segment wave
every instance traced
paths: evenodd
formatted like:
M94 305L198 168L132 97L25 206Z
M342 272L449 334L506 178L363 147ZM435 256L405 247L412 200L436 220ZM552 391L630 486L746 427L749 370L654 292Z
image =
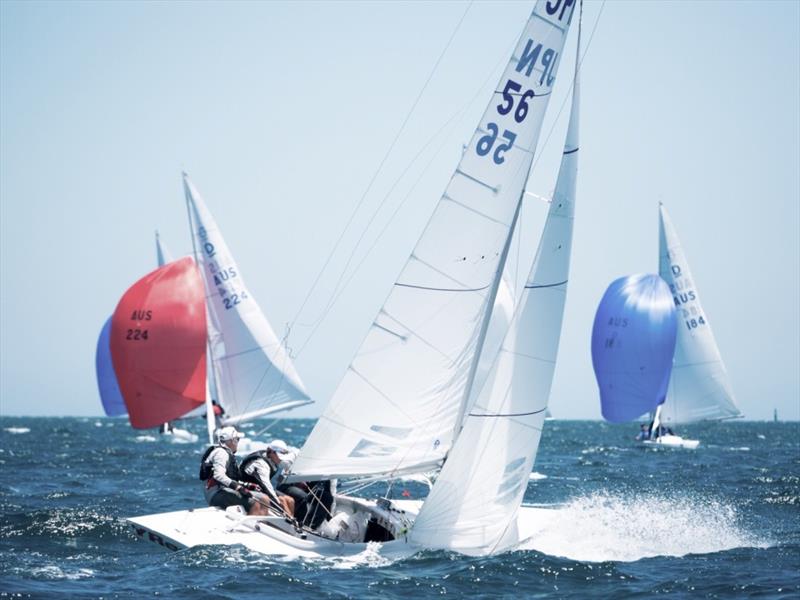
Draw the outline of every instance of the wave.
M550 517L536 535L522 542L518 550L533 550L546 554L587 562L619 561L630 562L657 556L684 556L690 554L704 554L745 547L767 548L771 544L744 529L735 508L730 504L715 499L651 494L643 494L632 497L597 493L575 499L550 511Z

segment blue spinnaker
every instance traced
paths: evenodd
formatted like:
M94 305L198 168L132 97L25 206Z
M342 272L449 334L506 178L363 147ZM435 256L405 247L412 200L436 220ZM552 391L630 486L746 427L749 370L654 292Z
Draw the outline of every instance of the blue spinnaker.
M665 400L671 372L677 332L677 321L673 297L668 286L657 274L635 274L615 280L607 289L599 305L593 325L591 346L593 366L600 391L602 414L606 420L617 423L631 421L654 409Z
M112 362L110 347L111 317L108 318L102 329L98 340L96 354L96 372L99 391L105 413L109 416L127 415L127 409L121 394Z

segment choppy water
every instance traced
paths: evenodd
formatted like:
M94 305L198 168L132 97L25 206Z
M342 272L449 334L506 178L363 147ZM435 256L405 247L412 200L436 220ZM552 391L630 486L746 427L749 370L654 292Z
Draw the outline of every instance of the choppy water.
M798 597L800 593L800 423L728 423L687 427L680 433L703 440L696 451L644 449L631 442L638 426L613 426L598 422L548 421L525 501L558 506L542 533L515 552L479 559L442 552L425 552L392 564L374 550L355 562L272 559L238 547L204 547L172 553L133 538L122 517L180 509L203 503L197 473L202 444L170 443L154 433L132 431L125 420L73 418L0 418L0 597L134 598L157 595L178 598L286 597L291 598L415 598L438 595L481 597L647 597L656 593L676 597ZM271 433L299 446L313 425L311 420L284 420ZM201 423L187 425L202 434ZM257 424L243 429L256 433Z

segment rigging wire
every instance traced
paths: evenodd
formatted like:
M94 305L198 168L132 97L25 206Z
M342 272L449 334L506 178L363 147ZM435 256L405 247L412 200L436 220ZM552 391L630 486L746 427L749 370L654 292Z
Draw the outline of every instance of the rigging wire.
M297 351L296 356L300 355L314 336L323 321L340 298L373 250L403 207L442 148L441 146L428 163L409 191L394 211L364 255L352 271L342 286L336 291L318 319L308 325L312 326L312 330ZM389 195L394 191L400 180L408 171L412 165L442 130L466 110L476 99L497 69L499 64L506 59L508 53L504 53L503 57L493 69L471 100L448 120L443 127L432 136L410 163L393 185L369 222L371 225L376 214L384 205ZM535 168L550 141L574 84L573 80L565 97L541 146L542 151L539 152L532 165L531 170ZM588 41L580 59L578 66L580 68L587 55L604 9L607 0L603 0ZM359 244L367 231L368 225L358 242ZM519 242L517 246L518 254L520 249ZM326 266L331 257L329 256ZM519 258L517 266L519 269ZM314 284L318 281L320 274ZM339 280L343 277L344 271Z
M472 5L473 1L471 0L465 10L441 53L406 116L365 190L350 215L346 224L311 286L291 323L295 324L307 303L322 276L336 252L346 233L364 202L373 185L409 121L435 73L440 63L450 46ZM352 253L345 267L345 271L352 257ZM343 275L343 270L340 280Z

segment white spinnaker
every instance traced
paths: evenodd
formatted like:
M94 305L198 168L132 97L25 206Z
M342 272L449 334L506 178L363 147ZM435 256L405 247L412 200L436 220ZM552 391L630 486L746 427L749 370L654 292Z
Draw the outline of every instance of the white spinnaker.
M578 157L578 121L579 91L576 77L567 136L556 187L535 260L518 307L486 383L477 395L477 399L411 531L410 540L425 547L448 549L472 555L484 555L504 550L518 543L516 515L525 492L536 454L546 413L559 342L566 294L573 227Z
M306 442L292 472L299 478L396 474L423 470L439 463L450 448L476 369L475 361L485 333L487 311L493 306L500 259L529 171L557 68L573 5L562 2L539 0L484 114L432 216L329 403Z
M225 422L233 423L310 402L309 397L285 349L246 286L216 223L193 184L184 173L184 187L188 205L197 258L206 288L209 323L209 341L220 404L226 409Z
M673 295L678 313L678 332L672 372L667 398L661 412L662 423L670 424L738 417L742 414L736 405L727 373L712 332L708 318L701 305L699 295L679 240L665 208L660 204L659 211L659 274L669 285Z

